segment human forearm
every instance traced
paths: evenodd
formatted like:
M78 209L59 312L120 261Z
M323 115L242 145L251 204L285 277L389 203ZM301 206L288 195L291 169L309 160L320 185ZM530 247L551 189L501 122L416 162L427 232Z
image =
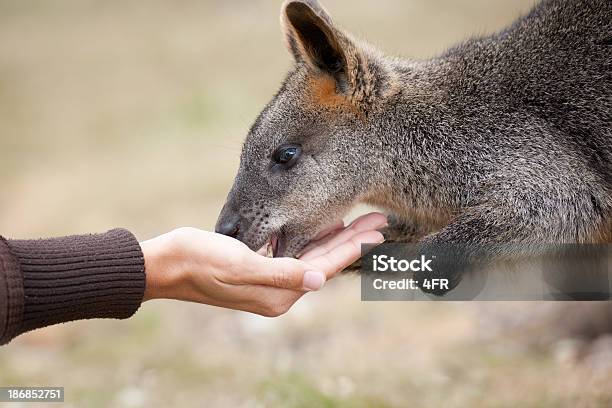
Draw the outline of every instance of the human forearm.
M100 318L126 318L134 314L142 300L145 285L144 262L139 244L132 234L125 230L113 230L104 234L75 236L40 240L8 240L0 243L3 247L1 275L11 277L13 289L7 292L12 303L4 306L6 319L0 311L0 344L4 344L23 332L58 323L81 319Z

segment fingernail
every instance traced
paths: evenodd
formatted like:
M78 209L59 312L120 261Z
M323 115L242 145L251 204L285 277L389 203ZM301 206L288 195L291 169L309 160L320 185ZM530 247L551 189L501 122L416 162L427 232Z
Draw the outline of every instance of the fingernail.
M303 285L305 290L312 291L316 291L322 288L326 280L326 276L322 272L316 271L308 271L304 273L303 281Z

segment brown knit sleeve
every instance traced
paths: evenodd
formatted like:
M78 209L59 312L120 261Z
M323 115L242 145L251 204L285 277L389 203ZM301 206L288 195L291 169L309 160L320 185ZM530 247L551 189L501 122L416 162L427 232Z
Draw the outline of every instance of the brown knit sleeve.
M18 261L10 252L8 244L4 238L0 236L0 345L4 344L10 340L15 334L22 321L24 300L23 283L22 276Z
M103 234L74 236L39 240L0 240L0 344L5 344L21 333L54 324L82 319L101 318L128 318L134 314L142 302L145 286L144 259L139 243L128 230L116 229Z

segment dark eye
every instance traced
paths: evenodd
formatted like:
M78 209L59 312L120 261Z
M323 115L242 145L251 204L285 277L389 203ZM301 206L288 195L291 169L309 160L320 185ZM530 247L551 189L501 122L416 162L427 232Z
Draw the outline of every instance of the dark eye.
M280 147L276 150L272 156L273 161L277 164L282 165L288 168L295 163L301 154L301 146L297 145L286 145Z

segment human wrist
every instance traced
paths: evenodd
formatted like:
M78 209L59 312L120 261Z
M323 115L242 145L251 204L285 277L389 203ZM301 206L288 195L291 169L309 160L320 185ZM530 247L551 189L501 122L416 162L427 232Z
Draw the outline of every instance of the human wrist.
M178 297L173 293L184 275L183 263L181 259L180 251L177 250L171 232L144 242L140 243L142 250L145 264L146 286L143 301L158 299L175 299Z

